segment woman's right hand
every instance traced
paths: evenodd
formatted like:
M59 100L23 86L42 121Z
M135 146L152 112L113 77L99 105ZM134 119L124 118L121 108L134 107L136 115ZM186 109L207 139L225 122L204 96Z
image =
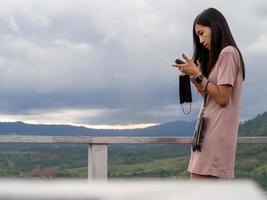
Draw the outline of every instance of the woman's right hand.
M200 73L201 74L202 74L202 70L200 66L201 66L200 62L198 60L196 66L198 70ZM190 75L190 77L191 81L195 81L195 79L196 77L192 75Z

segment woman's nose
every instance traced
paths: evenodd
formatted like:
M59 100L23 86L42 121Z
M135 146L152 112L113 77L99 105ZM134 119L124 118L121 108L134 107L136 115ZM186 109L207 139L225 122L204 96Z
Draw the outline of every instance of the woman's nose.
M203 44L204 42L203 38L201 36L200 38L200 43Z

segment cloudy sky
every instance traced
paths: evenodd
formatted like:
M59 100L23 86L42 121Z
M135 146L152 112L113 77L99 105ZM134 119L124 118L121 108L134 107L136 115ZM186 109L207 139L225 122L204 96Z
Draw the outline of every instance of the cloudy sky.
M23 121L31 123L45 123L78 124L101 128L105 127L126 128L181 120L194 121L201 103L201 98L194 93L194 100L191 115L183 115L178 100L178 71L171 67L173 60L183 52L190 56L192 55L192 23L196 16L205 8L214 7L220 10L227 19L237 43L243 54L246 64L247 76L244 87L241 109L241 120L249 119L267 110L267 88L266 84L267 68L267 2L263 0L226 0L222 1L204 0L93 0L0 0L0 121Z

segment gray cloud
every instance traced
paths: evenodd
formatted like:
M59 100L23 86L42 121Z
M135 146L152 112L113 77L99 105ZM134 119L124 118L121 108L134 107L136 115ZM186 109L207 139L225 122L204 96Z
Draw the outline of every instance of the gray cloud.
M2 2L3 6L0 10L0 72L0 115L16 119L32 116L37 117L58 117L51 113L67 111L70 117L66 119L66 123L75 119L75 123L96 124L157 123L178 120L194 120L201 102L201 98L194 93L194 99L192 115L184 116L178 103L178 72L171 67L173 60L182 53L192 55L192 24L196 15L206 7L215 6L224 13L228 21L245 59L247 66L247 79L245 83L241 112L241 118L245 119L254 116L259 112L267 110L265 102L267 92L264 86L266 70L265 64L267 35L266 34L266 16L264 12L267 4L263 1L240 1L232 3L231 1L215 2L209 0L198 2L196 6L191 7L196 1L154 1L150 0L128 1L114 0L104 1L87 1L83 0L73 1L28 1L14 1ZM77 110L72 119L70 110ZM236 12L236 3L242 4Z

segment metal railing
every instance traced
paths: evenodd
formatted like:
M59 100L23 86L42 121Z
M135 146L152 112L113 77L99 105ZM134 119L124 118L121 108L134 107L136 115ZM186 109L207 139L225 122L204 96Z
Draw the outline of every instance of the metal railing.
M118 136L106 137L77 136L43 136L21 135L0 135L0 143L41 143L54 144L58 143L79 144L88 144L88 179L107 179L108 171L108 145L111 144L192 144L192 137L122 137ZM238 144L267 144L267 137L238 137Z

